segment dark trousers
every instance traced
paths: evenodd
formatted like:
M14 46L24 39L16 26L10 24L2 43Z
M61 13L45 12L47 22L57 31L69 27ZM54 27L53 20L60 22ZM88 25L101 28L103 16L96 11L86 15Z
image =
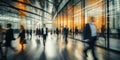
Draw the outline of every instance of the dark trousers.
M95 45L97 37L93 37L90 39L90 43L89 41L88 44L89 46L86 48L84 50L85 55L87 56L87 51L90 50L92 51L92 53L94 60L97 60L97 58L95 54Z
M2 42L0 42L0 49L1 57L3 57L3 53L2 46Z
M46 42L46 36L48 36L43 34L43 41L44 47Z
M68 43L67 38L68 38L68 34L64 34L65 43L67 44Z

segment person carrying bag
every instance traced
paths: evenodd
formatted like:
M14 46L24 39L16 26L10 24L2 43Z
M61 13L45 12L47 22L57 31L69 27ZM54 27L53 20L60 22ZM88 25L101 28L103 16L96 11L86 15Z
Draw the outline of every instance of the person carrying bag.
M25 29L23 25L21 25L20 28L20 32L18 36L19 40L20 38L20 43L22 47L21 51L22 49L23 51L24 45L25 44L27 43L25 37Z

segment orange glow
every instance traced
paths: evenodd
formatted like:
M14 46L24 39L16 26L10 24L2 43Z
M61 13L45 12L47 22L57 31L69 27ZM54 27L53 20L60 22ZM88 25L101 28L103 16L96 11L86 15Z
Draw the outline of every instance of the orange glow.
M21 10L26 10L26 6L24 4L20 3L18 3L18 8L23 9ZM19 10L19 14L22 16L25 16L27 14L23 11ZM25 0L18 0L21 2L25 2Z
M22 9L18 11L21 19L20 21L20 25L23 25L25 28L25 19L24 19L26 15L26 12L25 12L21 10L26 10L26 5L21 3L17 3L17 8ZM26 0L17 0L21 2L26 2Z
M17 44L18 48L17 46L18 53L20 53L22 48L21 44L20 43L20 38L16 39L18 40L18 46ZM26 47L26 45L24 45L24 50Z
M106 25L106 21L105 18L106 20L105 15L105 4L101 1L103 0L96 0L90 1L92 0L87 0L87 2L85 8L82 9L80 5L82 4L80 4L75 6L67 5L67 9L62 9L64 10L60 12L57 16L55 20L56 22L55 23L57 27L62 28L58 26L60 26L60 23L62 27L65 25L67 25L69 29L74 29L75 26L77 26L79 30L82 30L85 25L85 24L89 22L89 17L93 16L94 18L95 16L95 24L97 28L98 31L100 31L100 30L102 26L102 25Z

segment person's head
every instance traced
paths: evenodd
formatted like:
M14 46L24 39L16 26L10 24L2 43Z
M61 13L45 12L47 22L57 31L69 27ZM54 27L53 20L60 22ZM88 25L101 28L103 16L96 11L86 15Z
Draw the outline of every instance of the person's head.
M23 30L25 29L23 25L20 25L20 29Z
M89 18L91 19L88 21L92 22L95 22L95 18L93 16Z
M8 25L7 23L7 28L11 28L12 25L9 23Z
M78 26L74 27L77 28L77 27Z

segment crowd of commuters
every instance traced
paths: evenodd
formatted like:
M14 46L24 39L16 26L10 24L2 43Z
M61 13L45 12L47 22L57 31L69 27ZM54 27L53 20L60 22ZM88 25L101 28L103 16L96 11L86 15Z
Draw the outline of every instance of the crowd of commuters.
M97 60L97 58L95 54L95 44L97 40L97 31L96 27L94 23L94 19L95 21L94 17L91 17L90 20L90 22L86 24L82 30L79 30L77 26L76 26L74 30L73 29L69 29L67 26L67 25L61 29L57 28L54 30L54 34L58 35L57 36L58 39L60 34L63 35L63 39L64 39L66 45L68 42L68 35L72 33L76 35L72 35L74 36L78 36L80 32L82 32L82 36L84 41L90 46L86 48L82 51L84 51L84 54L87 58L87 52L88 50L92 50L92 53L94 60ZM11 45L12 40L15 40L14 35L14 30L12 29L12 25L10 24L8 24L6 25L7 29L3 29L1 25L0 26L0 52L2 57L6 57L8 50L8 48L10 48L14 50L14 51L18 51L13 47L12 48L12 43ZM26 38L25 40L26 36L26 32L28 35L31 35L30 37L32 37L32 31L33 30L25 30L24 26L22 25L20 25L20 29L19 31L18 38L20 39L20 43L22 47L21 50L22 52L24 48L24 44L26 44ZM34 32L37 37L37 38L41 36L42 36L43 40L43 45L44 47L46 43L46 39L48 35L49 30L44 23L42 29L36 28L38 29L34 30ZM103 25L101 29L101 34L99 35L106 39L105 32L105 26ZM4 46L6 47L5 50L5 55L2 50L3 40L5 40ZM52 30L51 33L52 35Z
M6 27L8 29L4 30L0 24L0 39L1 45L0 43L1 56L4 57L0 60L5 59L6 60L7 55L8 51L8 48L10 48L15 51L17 50L13 47L12 46L11 42L13 41L11 40L15 40L14 36L14 32L12 28L11 29L12 25L11 24L7 24ZM5 47L5 53L4 55L2 49L3 41L4 39L5 41L4 45Z

